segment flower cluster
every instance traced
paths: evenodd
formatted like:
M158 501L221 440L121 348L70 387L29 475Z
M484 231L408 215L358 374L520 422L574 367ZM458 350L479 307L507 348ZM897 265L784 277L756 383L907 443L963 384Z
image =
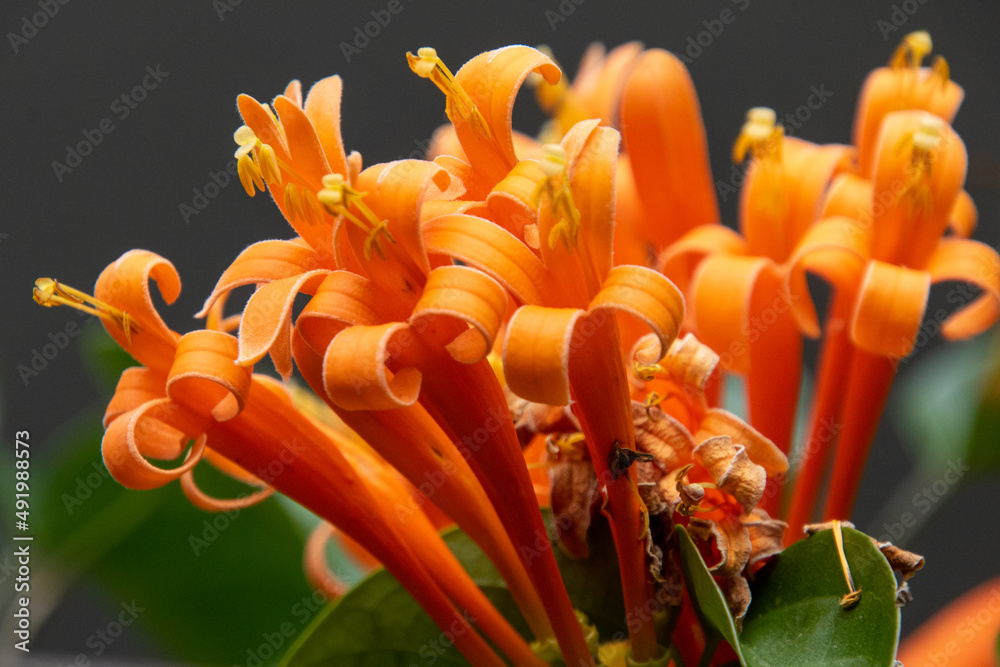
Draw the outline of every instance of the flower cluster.
M178 479L191 501L208 511L247 506L277 490L325 519L305 559L312 580L334 594L341 588L326 572L322 545L334 532L394 574L441 628L450 628L458 649L474 664L592 664L602 637L573 609L552 553L539 505L552 503L561 548L586 558L590 524L605 515L615 543L627 611L657 600L665 609L685 605L673 526L684 524L698 545L738 621L751 603L746 577L818 518L816 502L829 451L836 451L823 520L846 519L896 363L912 350L932 283L951 279L973 283L980 292L941 328L947 338L967 338L989 327L1000 310L1000 260L995 250L967 238L976 224L976 210L965 191L966 149L950 125L963 95L941 57L925 69L930 37L916 32L864 83L852 145L820 145L785 135L770 108L751 109L732 152L736 163L748 161L736 232L720 223L696 92L683 63L665 51L627 44L608 52L592 46L570 86L550 54L522 45L479 54L453 74L431 47L406 56L413 72L441 89L450 123L436 132L427 157L364 167L360 153L345 151L340 130L341 78L316 82L306 96L296 80L269 104L239 96L238 174L248 195L267 190L297 236L252 244L226 268L200 314L206 327L182 335L167 328L151 301L150 279L168 304L180 293L180 279L169 261L146 251L129 251L100 274L93 297L44 278L34 289L38 303L88 309L141 365L124 372L105 416L104 459L114 478L130 488L150 489ZM436 531L454 522L478 544L501 572L535 639L527 643L465 574ZM669 635L655 622L629 623L629 665L666 665L671 644L691 665L705 645L691 613ZM823 350L808 440L792 450L805 337L821 336ZM537 139L512 131L512 102L527 81L552 119ZM256 490L238 500L211 499L195 483L194 470L202 458ZM722 408L719 385L724 374L746 376L747 421ZM287 383L295 371L315 393L310 401L252 368L267 355ZM820 326L806 281L807 274L819 275L833 287L828 315ZM250 284L255 289L240 314L225 316L229 293ZM283 463L281 475L262 475L276 459ZM151 464L183 458L173 469Z

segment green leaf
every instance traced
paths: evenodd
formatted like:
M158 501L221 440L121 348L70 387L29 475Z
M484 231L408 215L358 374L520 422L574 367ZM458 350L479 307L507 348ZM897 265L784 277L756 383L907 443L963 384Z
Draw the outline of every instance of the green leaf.
M741 645L732 616L727 603L715 580L704 561L697 547L684 527L678 524L675 528L679 544L681 565L687 589L703 627L707 633L719 635L727 641L742 660Z
M981 392L981 384L988 352L988 339L983 337L969 342L951 344L932 353L902 377L891 413L897 415L896 426L923 469L937 470L950 461L960 460L964 462L969 461L969 440L977 410L977 398ZM988 458L1000 465L996 457L995 434L988 448Z
M466 661L401 585L387 571L379 570L321 612L310 627L301 635L281 663L290 667L329 665L345 666L406 666L413 664L466 665ZM556 558L575 608L586 613L605 641L627 637L627 629L616 555L607 522L600 518L591 527L591 556L585 560L572 560L554 547ZM499 573L475 543L463 532L453 528L442 537L473 580L486 594L498 609L526 639L530 639L529 631ZM551 512L543 510L551 542L555 540Z
M843 666L892 665L895 657L899 633L900 614L895 604L896 581L889 565L869 537L853 529L843 528L845 554L856 586L863 591L856 606L844 610L838 602L848 591L831 530L826 530L792 545L758 572L751 587L752 601L739 638L747 665L834 665Z
M149 492L124 489L108 475L100 456L100 410L94 409L67 424L43 449L48 455L33 466L34 531L42 560L39 588L57 596L83 580L102 583L104 602L112 615L124 604L141 608L129 632L150 637L165 655L186 663L246 664L252 657L278 656L313 614L305 608L313 596L302 574L303 535L273 498L255 507L226 514L209 514L193 507L175 483ZM198 483L209 493L228 498L247 490L203 463L197 470ZM268 637L280 646L276 650L268 645Z

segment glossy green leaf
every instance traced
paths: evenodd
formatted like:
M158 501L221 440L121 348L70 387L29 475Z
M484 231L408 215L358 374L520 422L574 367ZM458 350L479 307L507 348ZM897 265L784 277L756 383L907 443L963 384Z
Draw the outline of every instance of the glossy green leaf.
M323 611L289 651L282 664L291 667L330 665L345 666L407 666L411 664L466 665L466 661L398 582L384 570L379 570ZM591 526L592 555L586 560L572 560L556 549L556 558L575 608L584 611L601 634L602 642L625 638L627 631L616 557L607 523L602 518ZM443 535L445 541L474 581L521 634L529 640L528 630L502 578L476 544L463 532L453 528ZM551 512L543 511L552 541Z
M843 528L845 553L856 586L862 590L861 598L855 606L845 610L838 603L848 591L831 530L824 531L794 544L758 572L751 587L753 597L740 637L744 657L747 665L792 665L885 666L893 664L898 640L900 617L895 602L896 581L889 565L869 537L853 529Z
M675 531L679 544L681 565L687 589L703 627L708 634L715 634L725 639L742 659L740 643L732 616L725 599L692 539L684 527L677 524Z

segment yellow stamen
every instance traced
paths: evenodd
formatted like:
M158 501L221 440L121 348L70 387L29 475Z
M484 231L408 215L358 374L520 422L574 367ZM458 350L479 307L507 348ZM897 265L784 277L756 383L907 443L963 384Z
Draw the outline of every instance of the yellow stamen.
M365 194L348 185L340 173L326 174L322 180L324 188L317 195L317 204L333 215L342 216L368 235L364 243L364 255L367 260L371 260L376 251L383 260L387 258L381 243L380 235L384 235L391 243L395 243L387 227L387 221L382 220L362 201ZM361 219L350 210L351 206L360 212L364 220Z
M237 161L237 168L240 181L248 195L252 198L256 193L256 187L264 192L265 186L260 169L250 154L246 153L240 155Z
M235 157L239 158L249 153L255 147L258 140L252 129L245 125L241 125L234 133L233 138L239 147L235 153Z
M489 141L493 139L486 120L464 88L456 81L454 76L437 54L436 50L430 47L423 47L418 50L418 55L406 54L407 60L411 70L419 76L431 80L446 96L446 109L449 116L455 114L468 123L476 134Z
M843 596L840 602L840 606L846 610L856 604L860 599L862 592L860 588L856 588L853 579L844 549L844 543L842 531L842 521L835 520L832 527L833 535L842 569L849 592Z
M932 65L932 75L937 77L940 81L942 88L944 88L950 80L950 68L946 59L943 56L937 55Z
M910 164L906 171L906 182L895 198L895 204L899 204L904 198L908 199L911 212L922 210L925 214L931 211L933 204L930 188L926 181L930 177L937 150L942 145L943 137L944 121L935 116L928 115L923 118L915 131L903 137L896 150L904 150L908 145L912 150Z
M36 280L33 290L33 298L36 303L46 307L66 305L76 309L112 322L123 331L129 348L132 344L131 334L141 330L136 322L126 311L120 310L83 292L61 284L54 279L42 277Z
M784 135L783 127L776 125L776 114L772 109L765 107L756 107L748 110L745 121L734 145L732 155L733 162L738 164L743 162L748 151L758 160L763 160L769 157L776 158L780 161L781 153L781 139Z
M909 67L914 68L920 67L925 57L931 52L933 45L929 33L925 31L916 31L905 36L893 54L889 62L890 67L895 68Z
M282 180L277 158L273 149L269 144L261 143L257 156L258 168L266 182L276 185L280 185Z
M580 431L575 433L556 435L549 435L546 439L546 453L555 460L582 461L585 457L586 452L585 441L585 436Z
M658 364L648 365L644 365L635 360L633 363L633 373L641 381L646 382L654 380L657 374L665 372L663 367Z
M302 199L299 188L294 183L288 183L285 188L284 193L284 204L289 216L292 221L296 221L305 220L302 203Z
M534 204L538 205L543 194L548 196L554 213L559 220L551 229L547 240L550 248L554 248L561 239L568 252L576 247L580 221L580 214L576 207L569 184L569 178L567 172L567 158L564 147L557 144L545 144L543 148L543 154L541 165L545 177L539 182L534 194ZM561 177L558 187L555 183L557 177Z

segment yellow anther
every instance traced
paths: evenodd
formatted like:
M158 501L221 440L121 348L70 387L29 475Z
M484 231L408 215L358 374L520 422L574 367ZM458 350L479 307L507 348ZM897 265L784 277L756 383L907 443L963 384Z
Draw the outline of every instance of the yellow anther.
M252 197L256 194L255 186L262 191L266 189L260 169L250 154L246 153L238 157L237 164L237 170L240 181L248 195Z
M257 165L265 181L270 184L277 185L281 184L282 180L277 158L273 149L269 144L262 143L257 154Z
M656 407L665 400L666 400L667 396L662 396L654 391L647 395L643 402L647 416L651 420L656 420L652 412L652 408Z
M493 140L488 124L472 99L457 81L451 72L439 57L435 49L428 47L419 48L416 57L411 53L405 54L411 70L419 76L431 80L446 96L446 110L451 117L455 114L469 124L476 134L489 141Z
M253 130L246 125L242 125L235 131L233 136L234 140L239 146L235 153L235 157L240 158L249 153L256 146L257 138Z
M927 31L916 31L905 36L891 57L889 65L894 68L908 67L915 68L920 67L925 57L931 52L933 45L930 35Z
M363 200L365 194L348 185L342 174L334 173L325 175L322 179L324 188L316 195L315 202L318 211L323 208L332 215L342 216L367 234L363 248L365 258L370 261L376 251L382 259L387 259L380 237L384 236L392 243L396 243L388 229L386 221L379 218ZM349 208L353 208L361 214L360 218Z
M303 189L303 199L304 211L307 217L309 224L319 224L323 221L323 217L325 210L315 194L310 189Z
M936 56L932 65L932 74L940 80L942 87L946 86L950 79L950 68L946 59L941 55Z
M557 144L547 144L543 146L542 169L545 176L537 185L534 195L534 202L536 206L540 203L543 194L548 196L554 216L558 221L551 229L547 240L550 248L554 248L561 240L567 250L575 249L580 223L580 215L573 198L567 172L567 159L564 147ZM558 187L555 182L558 177L559 181Z
M758 160L762 160L770 155L780 157L780 140L784 136L782 128L776 124L776 114L772 109L765 107L756 107L748 110L745 122L741 129L733 148L732 156L733 162L739 164L744 160L748 151Z
M294 183L288 183L285 188L284 193L284 205L292 222L297 221L304 220L304 214L301 194L299 189Z
M126 311L118 309L83 292L61 284L54 279L42 277L36 280L33 290L33 298L36 303L46 307L66 305L76 309L112 322L121 329L126 339L128 346L132 344L131 335L133 331L139 331L140 327Z
M541 164L544 175L550 178L554 177L565 170L567 163L567 158L565 150L560 144L547 144L543 146L543 153Z
M365 258L370 261L373 256L373 249L385 261L386 255L382 245L380 236L385 236L390 242L395 243L395 241L391 235L387 227L387 221L382 220L373 226L365 240L363 250Z
M641 364L637 361L633 361L633 372L638 379L644 382L652 381L658 373L664 373L664 368L658 364L648 365Z
M932 208L932 195L926 179L930 177L937 150L943 142L944 120L929 114L923 117L916 129L902 138L896 150L902 150L909 146L912 151L909 166L906 175L906 182L895 198L895 205L907 198L912 211L921 210L928 214Z
M844 544L841 521L836 520L832 522L832 530L838 556L849 592L843 596L840 602L840 606L846 610L856 604L860 599L862 592L860 588L856 588L853 579L844 549Z

